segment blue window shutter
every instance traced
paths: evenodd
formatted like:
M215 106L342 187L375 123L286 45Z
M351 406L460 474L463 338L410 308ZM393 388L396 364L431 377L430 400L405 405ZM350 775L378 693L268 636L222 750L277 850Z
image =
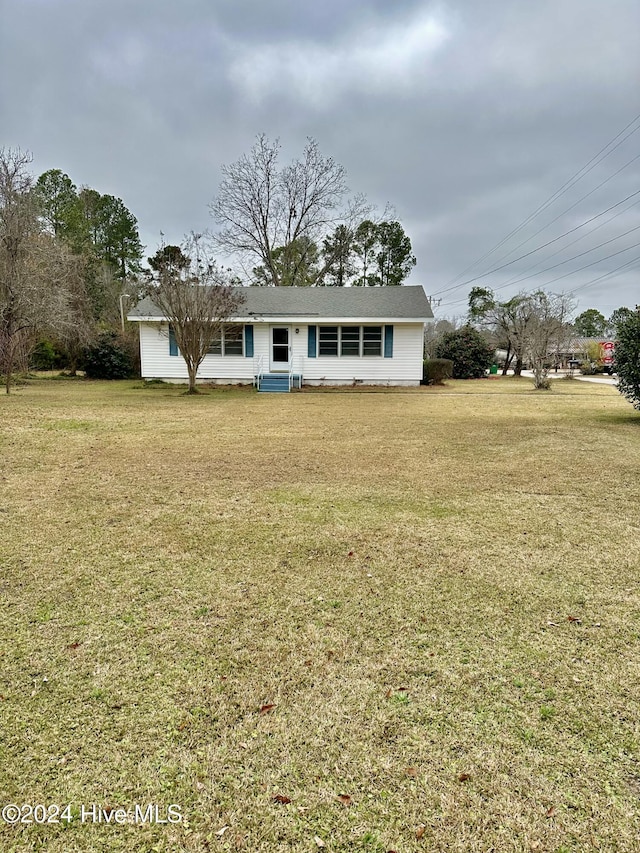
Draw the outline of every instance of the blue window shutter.
M317 326L313 325L308 325L308 358L315 358L317 354Z
M179 352L173 328L170 325L169 330L169 352L170 356L178 356Z
M384 358L393 358L393 337L394 327L391 325L385 325L384 330Z
M244 325L245 347L245 357L249 358L253 358L254 352L254 329L253 325L248 324Z

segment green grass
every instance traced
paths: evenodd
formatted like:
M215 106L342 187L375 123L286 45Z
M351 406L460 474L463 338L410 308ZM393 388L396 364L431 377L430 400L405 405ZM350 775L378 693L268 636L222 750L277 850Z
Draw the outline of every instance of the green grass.
M530 380L494 379L423 389L256 395L251 389L219 390L188 398L176 386L37 380L0 400L0 792L7 803L72 803L73 821L41 826L0 824L0 849L8 851L380 851L632 851L640 849L640 594L640 417L611 387L579 382L554 383L551 392L533 392ZM151 803L182 806L181 824L105 826L79 822L81 803L107 809Z

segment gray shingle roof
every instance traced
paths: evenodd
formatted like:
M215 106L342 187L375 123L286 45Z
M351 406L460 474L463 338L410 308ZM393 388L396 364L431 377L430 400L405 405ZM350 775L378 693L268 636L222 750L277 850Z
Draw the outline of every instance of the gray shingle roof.
M241 288L246 298L237 315L238 319L267 319L271 316L311 317L324 318L367 318L430 319L434 316L422 285L366 288L356 287L251 287ZM127 314L132 320L159 316L159 311L150 298L145 298Z

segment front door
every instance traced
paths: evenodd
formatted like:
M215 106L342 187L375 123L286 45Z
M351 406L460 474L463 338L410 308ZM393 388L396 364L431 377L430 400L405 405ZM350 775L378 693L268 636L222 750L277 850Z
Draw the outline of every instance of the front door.
M271 327L271 347L270 370L273 372L288 372L290 363L290 342L289 344L290 332L289 327L277 326Z

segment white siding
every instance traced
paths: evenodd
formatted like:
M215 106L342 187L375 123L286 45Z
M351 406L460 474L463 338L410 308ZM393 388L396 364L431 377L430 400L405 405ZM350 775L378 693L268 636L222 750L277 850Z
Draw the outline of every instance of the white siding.
M328 383L418 384L422 377L423 343L423 323L394 323L393 357L355 357L327 356L308 358L308 326L292 322L290 326L290 339L295 368L302 366L304 381L316 384ZM254 357L229 356L206 356L198 372L198 378L203 381L252 382L255 366L262 355L265 369L269 370L270 344L270 325L266 323L254 323ZM140 339L142 378L186 381L188 377L186 365L181 356L170 356L169 351L168 325L142 322L140 326ZM339 325L349 325L344 321Z
M187 367L181 355L171 356L169 352L168 324L150 323L140 323L141 376L146 379L157 378L162 379L188 381ZM251 382L253 378L253 369L254 359L241 356L223 356L206 355L196 377L202 381L221 379L231 382Z
M304 357L304 380L309 382L344 383L359 382L381 384L418 384L422 378L423 362L423 323L398 324L394 322L393 357L320 356L313 358L307 357L307 328L301 329L300 334L293 338L303 338L304 352L300 351Z

